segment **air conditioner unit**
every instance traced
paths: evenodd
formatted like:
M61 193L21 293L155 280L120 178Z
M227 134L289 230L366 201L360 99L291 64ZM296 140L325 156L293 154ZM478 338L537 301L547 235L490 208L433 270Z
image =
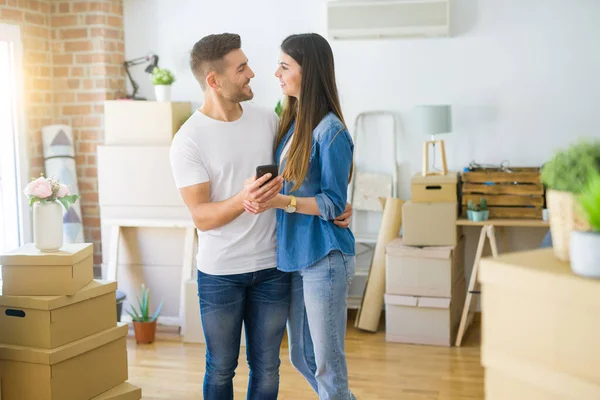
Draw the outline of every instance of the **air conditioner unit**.
M327 20L328 26L328 34L331 39L368 39L391 38L437 37L450 35L450 19L449 14L450 0L346 0L328 0L327 4L328 12Z

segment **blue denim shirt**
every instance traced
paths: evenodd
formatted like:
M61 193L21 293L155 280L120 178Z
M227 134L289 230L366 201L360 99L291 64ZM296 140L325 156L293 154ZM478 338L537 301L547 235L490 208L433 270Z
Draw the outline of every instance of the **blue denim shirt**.
M321 214L320 216L307 215L298 213L287 213L282 209L277 209L277 261L278 269L287 272L296 271L311 266L326 256L332 251L337 250L348 256L355 256L355 239L350 229L340 228L333 223L334 219L343 213L346 207L349 175L353 160L353 151L354 147L351 136L340 120L332 113L328 113L313 131L312 147L308 172L304 183L292 194L293 182L285 181L281 193L298 197L315 197ZM276 161L279 165L279 172L281 175L287 159L279 163L281 154L295 127L294 122L276 150Z

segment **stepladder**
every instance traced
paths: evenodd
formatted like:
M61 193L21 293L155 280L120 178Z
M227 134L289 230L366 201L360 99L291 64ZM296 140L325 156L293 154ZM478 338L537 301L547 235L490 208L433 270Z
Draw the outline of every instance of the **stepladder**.
M481 227L476 253L465 302L455 343L455 347L460 347L465 334L467 330L472 323L475 312L473 302L474 299L479 298L480 291L478 281L479 265L485 249L486 240L489 240L492 256L493 258L498 257L498 250L495 233L495 229L494 225L490 224Z

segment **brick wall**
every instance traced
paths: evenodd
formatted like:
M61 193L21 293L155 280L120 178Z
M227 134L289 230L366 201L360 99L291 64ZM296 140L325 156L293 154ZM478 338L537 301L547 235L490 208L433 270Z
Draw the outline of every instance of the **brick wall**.
M70 125L73 129L78 179L86 241L94 243L94 263L97 267L102 263L101 250L100 219L98 201L96 146L103 143L103 101L113 99L125 92L124 53L123 0L71 1L48 0L44 1L20 0L0 0L0 22L16 23L21 26L23 39L24 53L26 111L30 141L31 176L36 176L43 171L43 163L40 128L48 124L57 123Z

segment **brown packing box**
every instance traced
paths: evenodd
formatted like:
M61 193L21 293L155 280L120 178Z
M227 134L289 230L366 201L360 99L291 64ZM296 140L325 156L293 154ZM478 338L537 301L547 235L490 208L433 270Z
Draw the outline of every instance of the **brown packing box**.
M404 204L402 212L403 228L403 244L409 246L456 246L461 230L456 224L458 213L458 203L417 203L410 201Z
M548 372L543 379L556 379L550 377L558 375L575 387L584 387L592 385L596 388L595 394L600 398L600 347L598 343L600 336L600 280L582 278L572 273L569 262L562 262L555 257L552 248L500 255L497 259L485 258L481 261L479 279L482 285L482 362L485 367L498 368L500 355L505 358L503 372L518 365L529 365L525 370L534 368Z
M89 243L67 243L59 251L51 253L40 252L32 242L0 256L0 263L2 267L3 294L15 296L36 296L73 295L93 280L93 245Z
M3 400L75 400L90 399L128 380L126 338L128 331L127 324L119 324L118 326L55 349L47 350L0 344L0 372L2 376L2 390Z
M6 344L48 349L52 349L83 338L115 326L117 322L116 309L116 296L117 282L94 281L72 296L0 296L0 343Z
M142 389L126 382L118 386L113 388L108 391L101 394L91 399L92 400L140 400L142 397Z
M421 247L405 246L401 238L397 238L386 247L386 294L438 297L451 297L453 285L458 281L465 278L464 273L464 251L465 241L463 236L457 246Z
M392 342L444 346L450 347L454 344L466 295L466 281L462 279L454 284L452 298L421 297L393 295L385 294L386 322L386 341Z
M457 203L458 201L459 181L457 172L448 172L447 175L424 176L420 173L416 174L411 180L411 200L416 203L419 202L440 202Z

